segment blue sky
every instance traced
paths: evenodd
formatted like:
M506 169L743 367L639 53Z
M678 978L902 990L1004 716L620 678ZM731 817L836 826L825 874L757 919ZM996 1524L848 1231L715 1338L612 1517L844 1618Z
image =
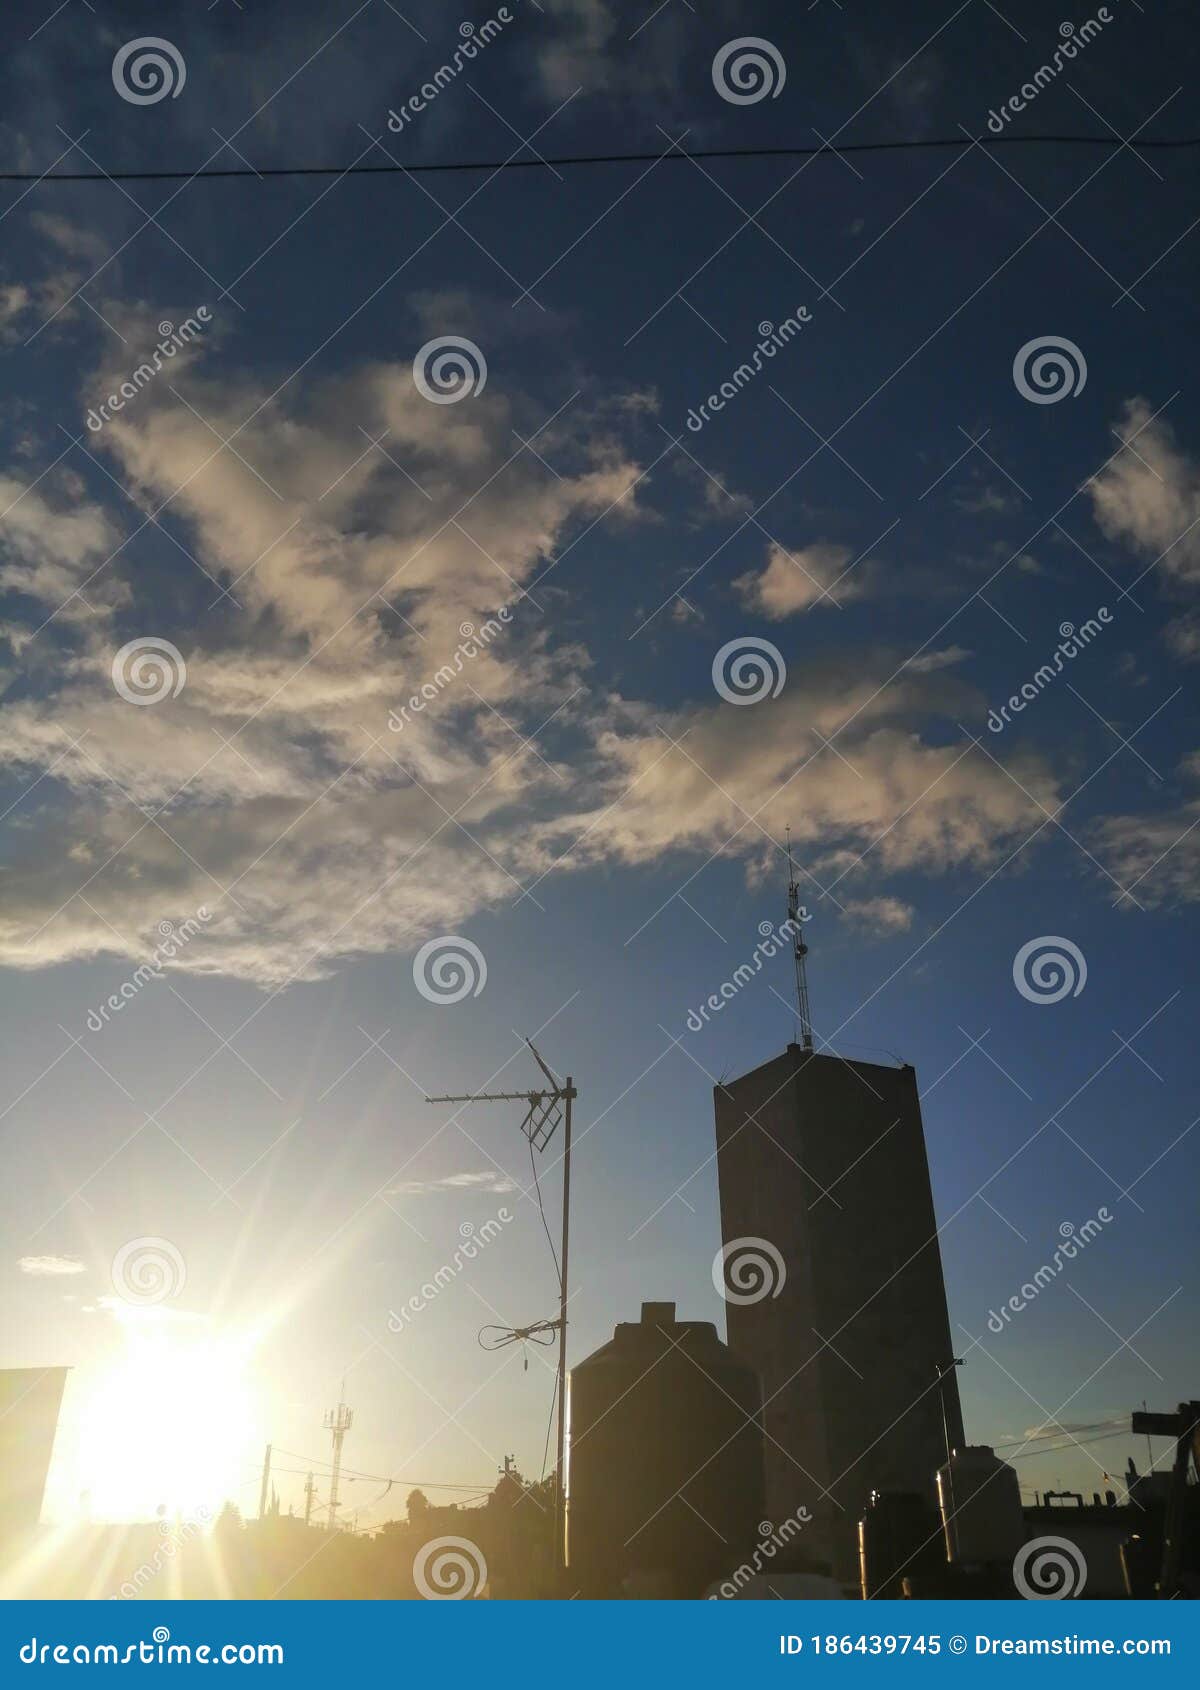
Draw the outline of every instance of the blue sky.
M515 1112L430 1110L422 1093L531 1084L524 1033L579 1084L571 1348L583 1356L649 1297L720 1322L711 1085L776 1054L791 1033L786 957L693 1034L686 1019L786 913L781 833L790 824L803 872L816 1035L836 1052L917 1066L970 1437L1007 1444L1054 1418L1079 1428L1195 1393L1187 1317L1196 1277L1194 1085L1187 1080L1197 922L1200 427L1183 363L1196 338L1191 152L979 147L830 157L270 181L5 185L0 278L3 914L6 1362L72 1365L52 1506L130 1512L254 1492L261 1443L323 1457L320 1420L342 1383L357 1415L346 1458L364 1472L486 1484L506 1452L539 1474L552 1388L547 1352L484 1354L476 1329L550 1315L556 1290ZM175 97L134 105L113 84L120 47L165 26L149 6L72 4L6 10L3 156L12 171L257 167L764 147L979 134L1065 39L1040 5L615 6L610 0L529 0L397 135L386 120L455 54L461 14L430 4L210 8L169 26L186 75ZM1183 136L1195 97L1186 8L1113 1L1100 28L1009 124L1011 133ZM186 1482L160 1430L161 1481L106 1480L87 1426L138 1362L164 1357L162 1400L123 1420L135 1444L172 1417L213 1347L212 1468ZM1080 994L1037 1003L1015 989L1014 955L1041 935L1068 938L1087 962ZM432 1003L413 979L418 947L457 934L487 962L479 995ZM733 104L714 86L713 56L752 34L786 67L775 96ZM1137 1448L1120 1439L1020 1461L1023 1482L1094 1489ZM166 1239L176 1295L132 1310L113 1283L113 1257L142 1239ZM1103 1205L1113 1221L999 1337L987 1317ZM503 1207L512 1220L401 1337L387 1315ZM413 378L422 347L447 335L473 343L475 392L434 404ZM168 697L133 703L113 684L116 653L142 640L168 641ZM713 684L718 652L763 640L777 696L731 700ZM167 969L95 1030L88 1017L152 955L165 922L187 935ZM1014 378L1049 336L1070 342L1063 397L1035 404ZM804 324L697 430L694 412L802 307ZM98 429L86 418L191 317L187 342ZM1031 679L1084 623L1099 630L1046 681ZM1028 707L996 733L987 717L1029 681ZM504 609L501 631L455 663L465 635ZM388 717L425 685L425 705L397 732Z

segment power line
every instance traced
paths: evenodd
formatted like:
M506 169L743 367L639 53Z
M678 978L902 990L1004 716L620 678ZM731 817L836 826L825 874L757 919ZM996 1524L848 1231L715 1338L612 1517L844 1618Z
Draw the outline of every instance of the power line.
M531 1167L538 1206L543 1228L550 1250L560 1291L562 1286L562 1272L557 1252L548 1226L534 1151L533 1140L529 1139L529 1150Z
M479 1492L479 1483L457 1483L401 1478L394 1476L369 1473L341 1466L341 1473L347 1477L393 1483L397 1485L411 1485L419 1488ZM310 1467L331 1467L332 1463L300 1453L275 1446L279 1453L308 1463ZM279 1471L304 1471L281 1469ZM328 1477L327 1472L320 1477Z
M555 1381L555 1387L552 1393L544 1443L543 1460L540 1483L545 1481L548 1462L548 1454L556 1400L557 1396L558 1376L558 1371L556 1368Z
M1128 1427L1123 1430L1102 1433L1092 1437L1051 1445L1045 1448L1032 1448L1007 1456L1009 1462L1040 1456L1067 1453L1076 1448L1081 1449L1100 1442L1129 1436Z
M516 1327L507 1327L491 1324L482 1327L477 1334L477 1340L481 1348L492 1351L507 1347L517 1342L530 1342L545 1346L552 1344L559 1327L559 1321L547 1319L538 1321L524 1328Z
M995 1450L1028 1448L1038 1441L1065 1437L1069 1439L1077 1434L1093 1432L1129 1432L1128 1416L1068 1428L1056 1426L1031 1434L1027 1437L993 1445Z
M1042 146L1126 148L1136 152L1200 148L1200 137L1122 140L1119 136L1062 134L961 136L761 148L725 148L575 155L545 157L352 165L233 167L191 171L184 169L70 172L0 172L0 183L85 183L147 181L189 181L390 175L407 175L561 169L583 166L678 162L683 161L832 157L903 151Z
M343 1467L340 1476L348 1481L365 1480L401 1486L407 1485L427 1490L448 1490L478 1493L478 1485L447 1483L437 1481L406 1479L390 1479L382 1475L361 1474ZM283 1467L273 1464L272 1474L308 1477L312 1469ZM246 1488L251 1484L258 1484L258 1476L243 1482L241 1488ZM314 1476L325 1481L331 1476L328 1472L319 1472Z

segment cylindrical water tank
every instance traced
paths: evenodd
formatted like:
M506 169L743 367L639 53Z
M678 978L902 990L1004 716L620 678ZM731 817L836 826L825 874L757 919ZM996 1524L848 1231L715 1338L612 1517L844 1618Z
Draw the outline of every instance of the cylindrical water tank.
M937 1518L928 1499L916 1493L872 1491L859 1525L860 1587L863 1600L899 1598L901 1594L903 1577L918 1578L945 1564Z
M569 1382L568 1557L572 1589L587 1597L651 1596L693 1597L741 1563L757 1541L764 1508L760 1386L757 1374L721 1343L711 1322L676 1320L674 1303L646 1303L639 1323L619 1323L610 1342L571 1369Z
M955 1451L937 1473L938 1497L948 1561L959 1566L981 1566L1011 1561L1026 1538L1018 1477L1014 1468L997 1457L990 1446L966 1446Z

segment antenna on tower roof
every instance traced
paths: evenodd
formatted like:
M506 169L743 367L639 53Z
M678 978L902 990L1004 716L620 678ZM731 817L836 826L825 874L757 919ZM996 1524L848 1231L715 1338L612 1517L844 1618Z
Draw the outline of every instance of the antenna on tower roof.
M807 946L804 939L799 894L789 826L785 835L789 872L788 895L788 914L789 930L793 937L798 1021L802 1050L812 1053L813 1041L806 970Z
M338 1529L339 1490L342 1450L345 1437L353 1422L353 1410L344 1403L345 1381L343 1377L338 1406L325 1414L323 1426L331 1432L333 1457L330 1484L327 1529L332 1532Z

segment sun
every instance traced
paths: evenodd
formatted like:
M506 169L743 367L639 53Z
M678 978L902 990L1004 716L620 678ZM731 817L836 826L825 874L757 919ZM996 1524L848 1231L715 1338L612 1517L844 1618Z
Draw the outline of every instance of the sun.
M236 1333L215 1334L189 1323L153 1318L158 1311L142 1308L121 1323L122 1353L105 1369L82 1404L78 1470L93 1518L124 1521L151 1518L157 1513L195 1517L205 1509L214 1514L224 1500L246 1501L245 1483L257 1444L260 1405L249 1377L249 1345Z

